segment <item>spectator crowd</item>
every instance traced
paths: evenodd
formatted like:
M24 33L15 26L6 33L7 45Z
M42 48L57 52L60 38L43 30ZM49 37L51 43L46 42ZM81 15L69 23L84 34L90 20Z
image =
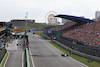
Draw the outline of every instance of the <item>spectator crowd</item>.
M63 36L68 37L82 41L83 41L87 44L92 45L100 46L100 22L94 22L92 23L88 23L84 25L80 26L75 29L68 31L62 34Z
M61 31L69 27L74 25L75 24L77 23L75 22L68 22L62 25L59 25L59 26L48 29L49 30L57 31Z
M64 30L62 34L62 36L63 36L75 39L82 41L83 41L87 44L92 45L100 46L100 22L96 22L88 23L80 26L76 26L78 27L70 30L68 30L66 31L65 29L70 27L78 23L72 21L70 22L68 22L63 25L60 25L56 27L48 29L49 30L57 31L61 31Z

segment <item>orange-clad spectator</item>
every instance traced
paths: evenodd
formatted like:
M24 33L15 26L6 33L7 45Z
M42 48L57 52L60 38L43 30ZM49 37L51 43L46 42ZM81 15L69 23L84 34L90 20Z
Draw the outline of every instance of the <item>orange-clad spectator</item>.
M68 37L79 40L86 42L88 42L89 45L95 45L100 46L99 43L100 45L100 38L99 40L100 36L100 33L99 35L100 31L100 22L92 22L94 23L89 23L80 27L76 28L78 29L72 29L74 30L66 31L67 32L63 33L63 36Z

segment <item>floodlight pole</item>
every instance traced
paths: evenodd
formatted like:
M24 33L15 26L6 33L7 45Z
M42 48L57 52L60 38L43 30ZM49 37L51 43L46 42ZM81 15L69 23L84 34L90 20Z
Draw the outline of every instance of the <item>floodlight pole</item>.
M26 24L26 29L25 34L27 31L27 20L28 12L26 12L25 21L26 19L25 26Z

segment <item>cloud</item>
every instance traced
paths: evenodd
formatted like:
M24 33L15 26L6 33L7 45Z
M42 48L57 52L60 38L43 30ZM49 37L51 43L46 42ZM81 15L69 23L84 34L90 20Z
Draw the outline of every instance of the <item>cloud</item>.
M28 13L28 18L34 19L38 22L45 22L45 17L46 13L50 11L54 11L58 13L56 14L65 14L79 16L84 16L88 18L94 18L95 12L95 11L99 10L100 11L99 5L100 1L98 0L2 0L0 3L0 16L1 14L0 19L0 21L10 21L12 19L17 19L17 18L21 19L25 18L25 15L27 11Z

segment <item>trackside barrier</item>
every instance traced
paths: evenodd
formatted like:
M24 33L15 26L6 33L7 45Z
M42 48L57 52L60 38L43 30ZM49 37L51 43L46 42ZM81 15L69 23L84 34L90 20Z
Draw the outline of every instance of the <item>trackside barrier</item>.
M60 37L62 38L57 38L57 41L67 46L68 47L73 48L73 49L78 51L84 53L94 56L100 57L100 47L94 45L90 45L85 42L84 42L70 38L64 37ZM74 40L74 44L73 42Z
M25 50L24 57L25 60L24 64L25 62L24 66L27 67L27 59L26 52L26 48Z
M95 60L100 62L100 57L98 57L87 54L74 50L66 46L55 40L51 40L54 42L58 44L58 45L63 47L67 50L71 52L80 56L84 57Z
M55 40L51 40L56 43L60 46L61 46L72 53L76 54L77 55L91 59L95 60L100 62L100 57L94 56L84 53L80 52L76 50L72 50L74 49L70 48L70 44L68 47L61 43ZM44 35L46 34L41 34L44 36L48 38L48 36ZM50 38L51 37L49 37L49 38ZM67 41L67 40L66 39L66 41ZM67 43L66 42L66 44L67 44Z
M46 35L41 33L42 35L49 39L52 39Z
M26 48L26 53L27 65L26 63L27 67L30 67L30 63L29 58L28 48Z
M4 62L6 57L8 53L7 51L6 53L2 60L0 64L0 67L1 67Z
M2 59L6 53L7 51L4 47L0 52L0 61L1 63Z

